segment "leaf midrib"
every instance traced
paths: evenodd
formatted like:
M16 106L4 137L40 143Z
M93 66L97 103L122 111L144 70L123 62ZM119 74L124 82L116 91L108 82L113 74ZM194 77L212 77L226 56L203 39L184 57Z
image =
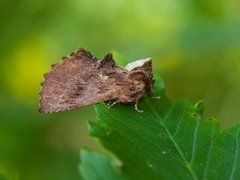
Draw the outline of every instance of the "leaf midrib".
M173 136L165 125L162 119L159 115L155 110L152 105L149 101L150 100L146 99L146 102L153 112L154 114L161 124L163 128L164 128L168 135L170 139L174 145L181 158L182 158L187 169L193 178L193 179L197 180L198 179L195 173L189 165L189 164L180 147L177 142L174 138ZM167 113L168 114L169 114L170 110L171 112L174 106L172 105L169 109Z

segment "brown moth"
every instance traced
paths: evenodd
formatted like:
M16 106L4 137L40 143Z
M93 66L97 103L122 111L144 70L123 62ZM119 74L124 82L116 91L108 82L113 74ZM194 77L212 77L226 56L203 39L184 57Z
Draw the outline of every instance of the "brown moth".
M139 99L144 96L145 93L152 95L154 83L150 58L139 60L129 64L124 68L117 65L112 58L112 54L108 54L101 60L94 57L89 52L82 49L78 49L67 57L63 57L60 63L52 66L52 70L48 73L44 75L45 79L42 85L40 96L40 105L39 112L48 113L71 110L97 103L105 101L108 101L110 106L120 102L127 103L135 102L135 108L139 113L144 111L139 110L137 106Z

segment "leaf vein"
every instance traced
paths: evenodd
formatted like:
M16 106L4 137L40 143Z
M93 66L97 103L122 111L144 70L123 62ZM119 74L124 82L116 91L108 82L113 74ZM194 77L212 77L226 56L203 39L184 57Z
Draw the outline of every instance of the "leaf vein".
M208 179L206 177L207 175L210 162L211 154L212 154L213 144L213 136L215 129L213 124L210 137L210 142L209 149L207 154L207 158L204 171L203 178L204 179Z
M198 131L200 120L200 116L198 116L194 130L193 140L192 151L192 155L191 159L190 164L192 164L195 157L196 150L197 138Z
M137 131L132 131L132 129L128 127L125 123L122 123L122 121L118 121L119 125L120 124L127 129L131 131L137 136L141 137L143 139L147 142L155 147L156 147L156 149L160 148L148 138L142 134L135 132ZM173 159L177 162L183 166L186 165L184 164L177 159L172 157L171 158ZM111 116L112 117L110 113L106 113L105 115L109 117L111 120ZM154 157L151 159L155 159L155 155ZM162 124L161 122L161 126L163 126ZM139 146L139 147L143 147L141 146L143 145Z
M236 170L237 163L239 151L239 143L238 139L240 130L240 128L238 127L235 139L235 149L234 160L230 176L230 178L228 179L232 180L235 172Z
M186 106L184 103L184 109L183 107L182 113L178 121L175 132L173 133L173 137L175 137L178 133L183 120L184 115L186 110Z
M188 163L185 156L182 151L180 147L174 138L171 133L168 129L163 122L162 118L159 115L153 107L151 103L147 100L146 101L147 103L157 118L158 118L162 125L165 130L172 141L176 149L183 160L187 169L188 169L193 178L193 179L197 180L198 179L195 173L188 164ZM167 111L171 111L173 109L173 105L172 107Z

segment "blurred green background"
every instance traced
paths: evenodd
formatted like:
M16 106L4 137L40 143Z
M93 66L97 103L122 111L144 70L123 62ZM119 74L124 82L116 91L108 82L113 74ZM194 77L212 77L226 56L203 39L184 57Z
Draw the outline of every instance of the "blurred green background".
M94 107L88 107L74 111L47 115L38 113L38 94L44 73L49 71L51 64L59 62L61 57L70 53L78 47L82 47L92 52L96 57L102 58L107 52L115 52L119 59L119 54L130 62L134 60L146 57L153 57L154 72L162 76L166 84L166 93L174 100L188 98L193 102L204 99L205 105L205 115L219 117L223 127L229 127L238 122L240 114L240 14L240 1L236 0L109 0L102 1L90 0L0 0L0 101L0 180L7 179L42 180L71 180L80 179L77 167L79 161L79 150L83 147L99 149L94 140L88 137L86 121L95 119Z

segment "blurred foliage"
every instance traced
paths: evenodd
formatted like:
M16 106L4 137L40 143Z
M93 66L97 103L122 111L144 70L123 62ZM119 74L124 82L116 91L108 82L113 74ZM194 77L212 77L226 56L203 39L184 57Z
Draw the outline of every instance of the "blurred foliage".
M240 105L240 62L240 23L239 14L240 2L236 0L182 0L178 1L168 0L135 0L131 1L123 0L110 1L84 0L64 0L60 1L54 0L0 0L0 7L0 52L1 56L0 69L0 178L15 179L67 179L78 179L77 165L79 150L81 146L96 147L88 140L84 120L94 119L95 115L91 107L71 112L47 115L37 113L38 99L38 93L43 74L50 69L50 64L58 62L61 57L69 53L78 47L83 47L99 58L103 57L106 52L113 51L120 59L122 55L129 61L149 56L153 58L154 71L161 74L166 83L167 93L170 98L177 99L188 97L194 102L202 99L206 102L206 115L216 115L221 119L224 126L230 126L235 123L240 114L238 109Z
M119 169L119 168L121 165L119 161L115 158L115 161L114 161L107 156L93 151L82 150L81 153L81 159L82 163L79 165L79 169L80 173L84 180L125 180L128 178L124 178Z

